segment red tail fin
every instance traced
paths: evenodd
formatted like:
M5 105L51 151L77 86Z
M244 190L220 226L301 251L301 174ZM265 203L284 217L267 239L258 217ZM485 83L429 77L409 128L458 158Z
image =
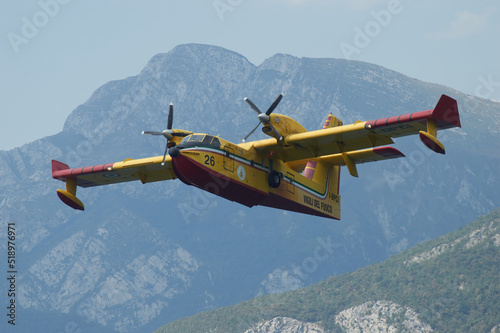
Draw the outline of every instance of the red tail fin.
M432 117L437 123L439 129L454 127L461 127L460 119L458 109L457 101L454 99L446 95L442 95L437 104L432 112Z

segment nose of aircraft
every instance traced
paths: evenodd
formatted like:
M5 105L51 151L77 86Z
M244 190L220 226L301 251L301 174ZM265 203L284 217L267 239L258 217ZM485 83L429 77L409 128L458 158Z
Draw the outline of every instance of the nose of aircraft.
M180 155L180 151L177 147L173 147L169 149L169 155L173 158L175 158L179 156Z

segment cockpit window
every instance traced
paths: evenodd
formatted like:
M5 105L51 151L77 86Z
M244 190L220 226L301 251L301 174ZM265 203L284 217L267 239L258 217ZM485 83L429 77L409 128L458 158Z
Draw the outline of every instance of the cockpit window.
M204 137L204 135L192 135L190 139L189 138L190 143L191 141L202 142L202 141Z
M195 135L190 135L185 137L181 142L181 143L185 143L189 142L194 144L195 143L199 143L206 146L211 146L219 148L221 144L219 138L209 135L197 134L193 134Z
M212 141L212 137L210 135L206 135L203 140L202 143L204 145L210 145L211 141Z
M200 142L204 145L212 146L215 147L219 148L220 146L220 140L216 137L209 135L205 135L205 136L202 142Z
M211 141L210 145L218 148L221 146L220 141L217 137L213 137L212 141Z

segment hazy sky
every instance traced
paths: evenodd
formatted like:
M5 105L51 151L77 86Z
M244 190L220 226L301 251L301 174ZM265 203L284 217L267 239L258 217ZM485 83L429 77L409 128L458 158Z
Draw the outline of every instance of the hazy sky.
M241 53L256 65L277 53L285 53L300 57L345 58L373 63L425 81L443 84L473 95L500 100L500 2L496 0L473 1L467 0L185 0L149 0L145 1L117 0L20 0L3 2L0 14L0 150L7 150L61 131L65 120L72 110L87 100L93 91L106 82L138 74L153 55L167 52L177 45L187 43L202 43L216 45Z

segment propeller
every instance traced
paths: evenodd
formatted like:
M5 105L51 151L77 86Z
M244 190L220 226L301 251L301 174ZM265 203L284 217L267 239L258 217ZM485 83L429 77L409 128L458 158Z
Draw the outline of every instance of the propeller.
M175 147L175 142L169 142L169 140L172 140L174 136L184 136L187 134L183 133L176 133L173 129L172 131L173 117L173 104L171 103L170 102L168 116L167 129L162 131L163 132L151 131L143 131L142 134L145 135L153 135L157 136L161 135L165 137L167 139L167 143L163 157L162 166L165 164L166 154L167 156L168 148Z
M248 137L253 134L256 129L258 128L261 123L264 125L269 126L274 133L279 142L282 138L282 136L270 122L270 115L274 110L277 106L281 100L284 94L280 94L277 98L265 113L262 113L256 105L249 99L245 97L244 99L247 104L256 112L258 116L259 122L255 128L243 139L244 143Z

